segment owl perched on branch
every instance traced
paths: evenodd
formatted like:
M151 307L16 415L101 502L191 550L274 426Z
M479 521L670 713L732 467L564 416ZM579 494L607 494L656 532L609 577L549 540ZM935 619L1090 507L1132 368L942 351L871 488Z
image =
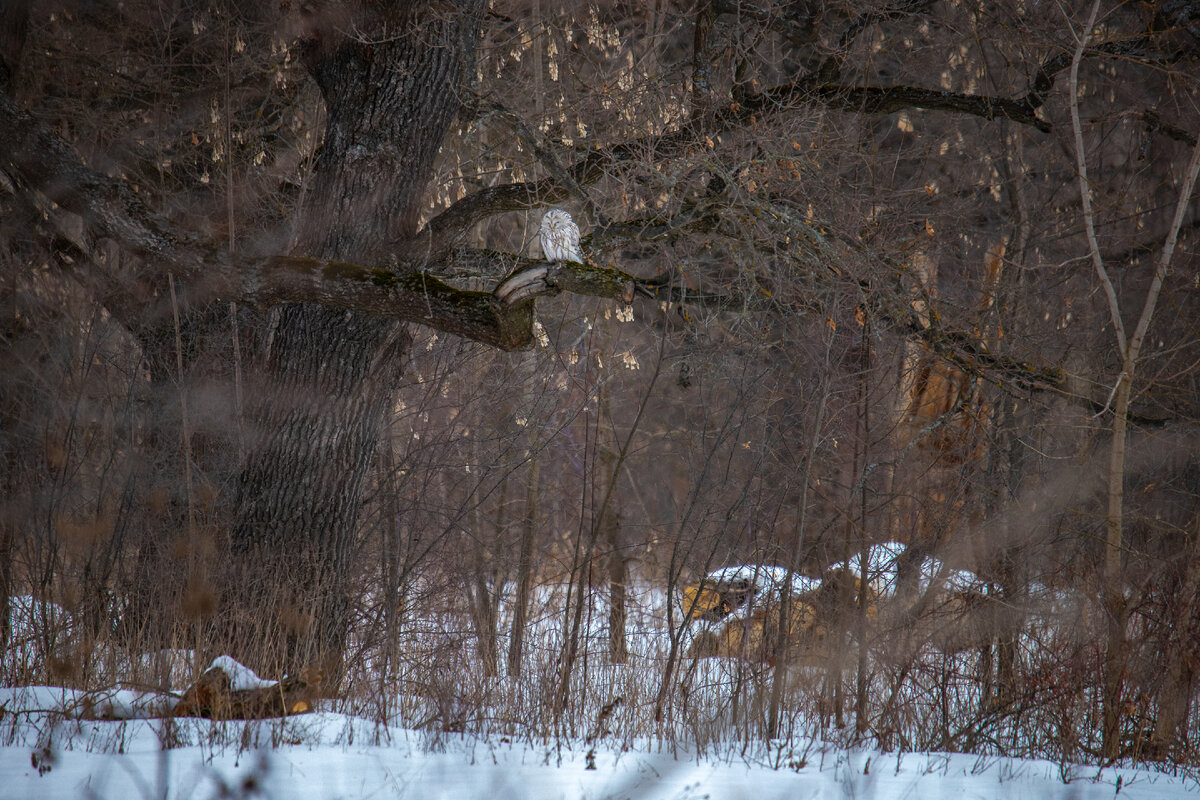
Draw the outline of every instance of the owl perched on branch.
M580 249L580 235L578 227L566 211L559 209L550 209L542 218L540 228L540 240L544 256L549 261L561 261L568 260L582 263L583 259Z

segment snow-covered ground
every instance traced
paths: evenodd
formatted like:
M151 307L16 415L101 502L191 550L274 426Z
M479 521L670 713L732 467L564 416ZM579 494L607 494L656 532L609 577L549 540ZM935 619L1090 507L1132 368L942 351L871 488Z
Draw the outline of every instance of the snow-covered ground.
M215 723L205 720L92 720L60 716L51 709L79 708L73 693L45 688L0 691L5 746L0 747L0 797L49 800L83 798L185 798L260 797L317 800L332 798L658 798L930 798L1184 798L1200 793L1195 780L1146 770L1094 768L1038 761L927 753L902 754L832 748L804 738L782 747L766 742L711 747L702 755L653 741L637 741L626 750L607 742L513 740L378 726L365 719L324 712L281 721Z
M796 732L784 743L762 741L762 708L771 687L767 667L724 658L684 662L674 679L681 687L668 704L669 723L656 724L651 711L669 641L665 624L670 597L652 586L630 594L627 624L630 665L608 664L607 605L603 593L590 594L582 622L578 675L565 723L576 738L594 727L601 708L621 697L598 741L512 733L556 729L545 708L547 677L554 679L566 629L564 587L541 587L536 593L527 626L526 658L522 680L482 677L472 656L473 642L460 614L448 611L413 613L398 641L406 660L394 666L374 703L352 698L319 713L280 720L217 723L202 719L162 719L171 697L127 690L88 692L42 686L0 687L0 800L75 798L369 798L413 797L430 798L878 798L1200 798L1199 769L1169 774L1149 768L1110 768L990 755L885 752L849 749L814 737L819 726L805 714L817 704L821 670L796 668L789 683L783 728ZM0 655L0 669L19 685L45 673L38 663L73 636L70 617L55 604L26 597L13 603L13 646ZM932 655L936 671L910 673L899 700L917 710L944 691L945 713L957 720L978 710L973 655ZM137 667L179 692L202 673L205 664L189 650L119 656L88 685L107 683ZM895 555L885 546L871 552L870 580L893 584ZM240 689L267 683L226 656L216 660ZM735 578L752 569L754 586L784 579L776 567L726 567ZM356 661L360 683L375 676L376 660ZM676 632L681 653L703 625ZM510 611L502 604L500 634L507 639ZM1054 738L1060 719L1046 719L1044 737ZM1052 752L1025 738L1027 754ZM825 729L829 740L850 741L845 732ZM1033 664L1045 648L1032 648L1026 658ZM1031 711L1025 732L1041 725ZM1017 735L999 725L992 733ZM446 733L456 726L476 733ZM874 680L888 679L882 666Z

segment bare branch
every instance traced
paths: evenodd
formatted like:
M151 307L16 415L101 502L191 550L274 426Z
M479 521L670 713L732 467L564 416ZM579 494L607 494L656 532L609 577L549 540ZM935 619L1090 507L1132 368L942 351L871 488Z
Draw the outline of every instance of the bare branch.
M598 224L604 224L604 218L578 181L564 168L559 160L530 129L522 118L498 103L491 106L492 110L507 121L512 127L523 144L531 150L555 180L563 187L579 198L591 220Z
M1078 105L1079 90L1078 79L1078 70L1099 9L1099 0L1095 0L1088 20L1076 46L1071 63L1069 80L1070 110L1076 153L1076 164L1079 181L1084 225L1092 261L1099 280L1105 292L1114 329L1123 358L1126 352L1126 336L1115 289L1104 266L1095 231L1094 213L1091 202L1091 189L1088 177L1085 151Z
M716 229L717 219L710 201L685 208L674 214L649 218L633 219L610 223L594 231L583 239L589 253L600 253L630 244L641 244L665 239L685 233L706 232Z
M1049 132L1050 126L1022 101L906 87L849 87L830 85L811 88L799 83L790 83L750 95L695 120L667 134L635 140L593 150L565 170L566 180L551 178L485 188L454 203L431 220L417 236L413 249L434 257L450 248L467 229L486 217L509 211L526 210L562 201L572 194L572 185L585 186L600 180L610 168L640 157L669 158L682 153L705 138L750 123L758 115L784 113L814 102L848 112L884 114L912 107L964 113L989 119L1006 118Z
M1151 110L1139 112L1151 133L1161 133L1169 138L1194 146L1200 138L1175 125L1162 120L1158 114Z
M788 8L786 12L780 9L764 9L749 3L737 2L733 0L711 0L700 5L707 6L707 14L731 15L756 21L787 39L792 44L798 46L810 43L815 37L815 28L809 17L801 17L793 11L799 4ZM702 25L706 21L699 10L697 16L697 36ZM711 28L712 22L710 18L707 22L707 27Z
M868 24L879 20L913 14L931 4L925 0L911 0L872 14L863 14L853 20L842 35L839 50L808 75L759 93L740 96L738 101L697 118L668 134L620 143L592 151L555 177L487 188L458 201L434 218L418 237L418 248L434 256L448 248L472 225L489 216L508 211L525 210L559 202L602 178L607 169L641 155L662 159L687 150L687 146L729 129L750 124L757 115L784 113L812 103L851 113L887 114L911 108L970 115L989 120L1007 119L1048 133L1052 124L1036 115L1058 74L1072 62L1067 51L1053 55L1041 64L1025 96L1012 98L968 94L908 86L845 86L830 82L839 72L845 49ZM1143 43L1163 32L1150 30L1140 35L1096 44L1086 52L1108 55L1130 55L1138 53ZM774 25L776 17L752 6L719 2L712 5L718 13L737 13ZM1188 135L1172 127L1158 126L1174 138ZM1170 62L1186 56L1182 52L1165 59Z
M849 23L840 36L838 44L831 54L805 79L805 83L826 83L834 81L840 73L851 44L855 41L860 33L870 25L883 20L913 15L931 5L931 0L906 0L896 5L860 14Z

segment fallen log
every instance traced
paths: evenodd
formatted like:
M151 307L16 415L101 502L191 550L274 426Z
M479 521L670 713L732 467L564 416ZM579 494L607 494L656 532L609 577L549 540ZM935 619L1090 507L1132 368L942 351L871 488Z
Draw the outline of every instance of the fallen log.
M318 669L306 669L297 676L290 676L276 682L263 681L248 669L227 657L221 657L184 693L173 712L175 717L202 717L214 719L263 719L313 712L324 673Z

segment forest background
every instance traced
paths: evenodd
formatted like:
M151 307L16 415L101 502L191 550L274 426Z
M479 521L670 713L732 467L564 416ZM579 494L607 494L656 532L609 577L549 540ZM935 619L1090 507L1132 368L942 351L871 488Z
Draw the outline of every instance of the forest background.
M726 2L568 3L463 0L404 3L79 2L6 2L0 20L0 232L3 284L0 594L5 683L170 685L167 653L190 652L193 670L228 652L272 676L319 666L331 698L365 714L447 727L587 732L592 724L694 739L782 734L802 714L888 747L989 750L1099 761L1128 757L1195 761L1193 710L1200 657L1200 261L1197 257L1199 3ZM999 612L954 654L922 637L920 600L889 617L861 603L841 621L854 657L829 660L821 682L742 662L714 688L690 670L678 589L725 563L775 564L810 576L886 540L977 574ZM539 217L548 206L567 208L583 228L586 264L546 265L535 240ZM43 660L21 660L9 618L29 595L64 611L39 618ZM535 619L554 621L554 639L526 640ZM413 721L409 695L431 701L431 717ZM631 643L652 626L663 634L649 651Z

